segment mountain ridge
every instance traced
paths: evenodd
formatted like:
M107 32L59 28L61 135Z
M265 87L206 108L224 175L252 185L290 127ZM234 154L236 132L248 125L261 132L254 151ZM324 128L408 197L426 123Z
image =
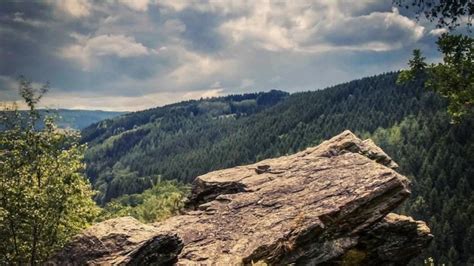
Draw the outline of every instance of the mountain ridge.
M164 179L177 179L181 181L190 182L195 176L209 171L255 161L255 160L295 152L310 144L314 145L347 128L354 131L372 132L379 127L388 127L400 121L409 114L420 113L420 101L437 97L416 87L399 86L395 84L397 72L358 80L322 90L289 94L277 91L271 91L267 93L251 94L253 101L260 95L271 99L270 104L262 106L255 102L249 105L242 104L248 97L229 103L233 96L189 101L127 114L116 119L102 121L92 125L82 131L82 142L88 142L91 147L86 155L88 166L88 175L94 184L98 182L103 200L98 201L104 203L119 195L140 192L159 175ZM121 176L127 176L127 180L137 180L134 184L116 185ZM406 98L414 99L414 102L402 109L398 108ZM362 113L368 111L368 116L375 117L372 122ZM186 161L194 166L186 166L179 164ZM235 148L234 154L222 153ZM393 97L385 97L387 93ZM386 101L381 103L376 100Z

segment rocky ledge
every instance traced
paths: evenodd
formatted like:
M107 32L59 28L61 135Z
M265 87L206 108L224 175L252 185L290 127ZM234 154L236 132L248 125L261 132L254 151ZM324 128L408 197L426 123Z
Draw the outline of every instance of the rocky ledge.
M62 250L51 259L50 264L78 263L99 264L168 264L235 265L261 263L271 264L330 265L348 264L353 265L403 265L422 251L432 239L429 229L424 222L390 212L402 203L409 195L409 180L396 172L396 163L370 140L362 141L349 131L345 131L337 136L317 146L292 155L262 161L251 165L241 166L209 173L196 178L186 213L152 225L144 225L129 217L114 219L95 225L76 237Z

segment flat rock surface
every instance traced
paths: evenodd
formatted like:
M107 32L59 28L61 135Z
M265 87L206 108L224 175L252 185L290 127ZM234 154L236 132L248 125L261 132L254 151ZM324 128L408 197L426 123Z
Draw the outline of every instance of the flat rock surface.
M348 130L317 146L292 155L262 161L258 163L212 172L196 178L188 204L188 211L183 215L176 216L152 226L141 226L135 233L141 236L131 242L142 243L149 237L178 235L184 247L177 257L177 263L181 265L193 264L212 265L238 265L262 262L273 265L293 263L306 265L327 264L341 264L350 260L360 265L384 263L395 264L407 262L424 248L432 238L425 224L404 216L388 214L410 195L408 179L396 172L396 163L370 140L362 141ZM109 233L97 229L89 231L101 240ZM105 254L99 259L116 262L116 257ZM115 254L123 254L122 248L113 248Z

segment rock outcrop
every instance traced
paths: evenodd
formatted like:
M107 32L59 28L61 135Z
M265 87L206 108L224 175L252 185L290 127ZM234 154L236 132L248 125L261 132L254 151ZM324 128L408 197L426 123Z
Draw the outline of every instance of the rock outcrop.
M140 225L128 218L114 219L95 226L76 238L54 258L54 262L120 262L133 264L139 253L153 259L162 256L170 259L170 254L177 254L177 264L237 265L261 262L269 264L326 264L333 265L350 263L354 265L403 264L418 254L433 239L425 223L407 217L389 213L409 196L408 180L394 170L397 166L395 162L370 140L362 141L348 131L339 135L317 146L289 156L265 160L255 164L216 171L197 177L188 204L188 212L153 225ZM132 225L137 229L128 231L126 239L113 231L124 221L127 228ZM110 223L115 225L108 229Z
M97 224L87 229L81 234L77 236L49 261L47 264L52 265L62 265L111 264L150 265L148 264L168 265L177 261L177 257L183 247L183 243L179 237L171 233L159 234L154 226L146 225L131 217L123 217L105 221Z

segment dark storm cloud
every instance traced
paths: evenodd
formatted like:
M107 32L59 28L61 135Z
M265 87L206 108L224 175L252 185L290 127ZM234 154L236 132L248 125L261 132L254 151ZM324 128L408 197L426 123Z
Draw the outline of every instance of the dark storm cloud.
M391 50L392 47L399 48L404 45L407 41L418 41L423 35L424 28L415 24L416 23L407 18L400 15L397 10L390 12L374 12L370 14L342 20L337 26L325 28L320 34L327 36L326 41L333 45L342 46L361 45L380 44L380 50ZM356 32L358 34L350 34Z
M183 38L187 40L187 46L194 50L211 53L221 50L225 45L225 41L217 31L217 30L222 20L216 13L195 11L191 9L186 9L178 14L178 18L184 23L185 29L182 34Z
M2 61L0 68L0 74L9 76L14 78L23 75L27 76L34 80L44 82L48 80L54 81L55 85L60 86L65 89L74 88L74 86L65 86L69 84L76 84L77 80L77 75L72 67L56 56L56 50L72 41L69 35L73 30L79 32L89 29L76 21L60 20L56 18L52 7L44 3L36 2L31 3L19 2L7 2L2 4L0 15L1 20L0 29L2 33L0 37L0 45ZM78 86L74 89L80 89L82 86Z
M328 1L324 0L279 2L203 1L156 0L112 1L73 0L57 1L45 0L34 2L8 2L0 4L0 87L0 101L13 100L16 76L24 74L36 82L51 81L52 90L44 102L64 107L118 109L140 109L184 99L277 88L291 91L317 89L365 76L398 69L404 66L413 48L422 47L429 58L437 57L433 44L439 31L431 32L430 23L417 23L405 16L407 11L392 9L391 1L350 1L346 0Z

